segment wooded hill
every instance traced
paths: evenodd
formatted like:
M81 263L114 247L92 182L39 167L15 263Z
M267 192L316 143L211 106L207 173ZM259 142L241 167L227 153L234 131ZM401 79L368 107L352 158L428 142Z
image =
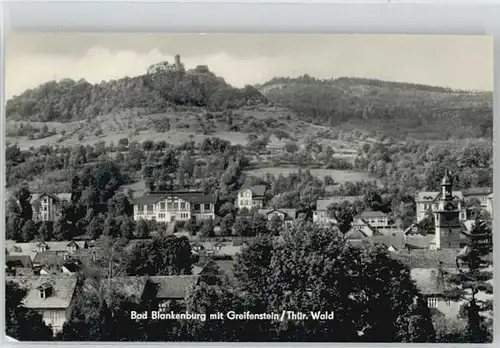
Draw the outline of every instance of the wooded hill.
M140 110L142 114L150 114L166 111L169 107L184 106L206 107L208 110L215 111L238 108L242 106L268 102L255 88L248 86L242 89L238 89L231 86L211 72L204 65L191 70L164 70L131 78L127 77L98 84L92 84L84 80L75 81L70 79L65 79L59 82L53 81L45 83L33 89L27 90L20 95L12 98L7 102L6 111L7 118L12 120L54 122L70 122L123 111L129 109Z
M377 130L397 138L414 137L431 139L477 137L491 138L493 125L493 97L491 92L460 91L441 87L358 78L343 78L323 80L304 75L298 78L275 78L258 87L265 97L271 101L290 108L308 121L326 126L348 125L357 128Z

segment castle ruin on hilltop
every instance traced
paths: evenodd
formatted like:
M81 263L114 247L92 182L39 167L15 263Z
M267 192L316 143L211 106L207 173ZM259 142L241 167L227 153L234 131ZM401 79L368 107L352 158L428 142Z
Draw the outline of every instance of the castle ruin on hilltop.
M162 62L151 65L147 70L147 74L154 74L166 71L185 71L185 68L182 62L179 54L175 54L175 59L173 64L171 64L167 61Z

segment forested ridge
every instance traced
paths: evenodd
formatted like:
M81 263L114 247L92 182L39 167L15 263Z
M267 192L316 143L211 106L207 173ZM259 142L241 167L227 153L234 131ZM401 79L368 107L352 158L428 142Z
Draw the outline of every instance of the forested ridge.
M263 94L271 101L290 108L308 121L328 126L349 125L355 128L379 130L389 135L400 138L409 137L424 137L428 139L479 137L492 138L493 118L492 108L493 100L491 92L462 91L447 88L415 84L356 78L318 79L305 75L298 78L275 78L258 87Z
M238 89L231 86L204 66L200 66L194 69L186 71L164 70L133 77L125 77L121 79L92 84L83 79L76 81L69 79L47 82L33 89L27 90L20 95L7 100L6 113L8 119L26 121L59 122L70 122L123 111L130 109L140 109L144 115L164 111L169 107L182 106L190 106L203 107L213 111L233 109L254 103L265 103L266 99L254 88L250 86Z

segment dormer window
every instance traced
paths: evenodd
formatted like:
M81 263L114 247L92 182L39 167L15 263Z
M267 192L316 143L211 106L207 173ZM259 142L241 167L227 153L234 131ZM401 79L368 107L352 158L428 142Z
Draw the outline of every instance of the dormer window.
M37 247L37 251L39 252L43 252L47 251L47 244L43 243L40 243Z
M46 282L37 287L38 292L39 290L39 295L41 299L45 299L49 297L52 293L53 291L53 287L51 283L47 282Z

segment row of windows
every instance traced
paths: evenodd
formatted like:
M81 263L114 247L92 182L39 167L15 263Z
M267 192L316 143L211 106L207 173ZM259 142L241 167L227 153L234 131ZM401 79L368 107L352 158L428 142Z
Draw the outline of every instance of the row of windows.
M427 303L429 308L436 308L438 307L439 299L437 298L428 298ZM445 303L446 306L449 307L451 306L451 302L450 300L446 300Z
M178 203L172 203L174 204L168 203L167 206L167 210L169 211L174 210L172 211L179 210L179 206ZM146 207L145 205L147 213L153 213L155 209L154 210L154 205L147 205ZM180 210L184 210L190 206L185 203L181 203L180 206ZM194 204L193 210L201 210L202 204ZM211 204L203 204L203 209L206 210L211 210ZM165 210L165 203L161 203L160 206L160 210ZM144 206L139 206L138 208L139 212L144 210Z

